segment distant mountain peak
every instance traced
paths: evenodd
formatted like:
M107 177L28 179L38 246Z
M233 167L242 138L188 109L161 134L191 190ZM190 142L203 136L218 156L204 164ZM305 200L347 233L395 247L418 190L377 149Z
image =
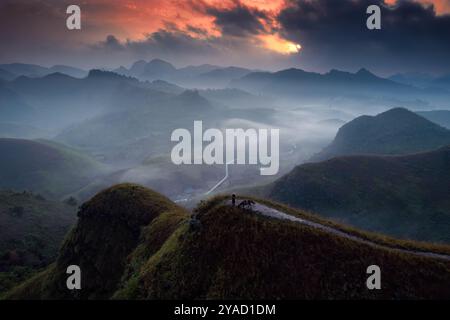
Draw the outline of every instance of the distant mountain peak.
M379 154L396 155L427 151L450 144L450 131L428 120L405 108L394 108L374 116L361 116L349 122L340 128L333 142L318 154L311 159L314 161L320 161L343 155Z
M370 78L378 78L377 76L368 70L364 68L361 68L361 69L357 71L356 75L363 77Z
M70 79L74 78L70 76L61 72L53 72L43 77L44 80L44 78L49 79Z
M406 108L402 107L395 107L377 115L377 116L388 115L402 115L417 116L415 113L411 111Z
M368 74L373 75L368 69L364 68L360 68L357 72L356 74Z

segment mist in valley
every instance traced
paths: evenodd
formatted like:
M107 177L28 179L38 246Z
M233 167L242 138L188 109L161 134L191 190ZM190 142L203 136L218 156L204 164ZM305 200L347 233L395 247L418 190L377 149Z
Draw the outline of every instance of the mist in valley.
M52 142L71 149L73 154L88 158L99 168L84 185L78 185L66 193L49 191L52 187L35 190L59 199L71 197L84 201L108 186L122 182L135 182L159 191L174 200L197 198L203 196L225 176L225 165L174 165L170 157L171 150L176 143L170 140L171 134L177 128L193 129L194 121L202 121L204 129L217 128L223 132L227 129L280 129L280 169L275 176L261 176L257 165L230 165L228 178L213 192L268 183L287 173L294 167L307 161L331 142L342 125L361 115L374 115L391 108L400 106L415 110L450 109L447 88L440 88L435 90L419 88L378 77L366 70L354 74L334 71L324 74L310 74L300 70L291 69L274 73L266 73L245 69L197 66L177 69L173 66L165 73L161 60L143 63L139 61L129 69L95 70L77 73L78 77L61 73L51 73L36 77L22 75L0 82L0 134L2 138L10 138ZM145 74L139 73L139 67L146 70ZM64 183L62 176L59 183Z

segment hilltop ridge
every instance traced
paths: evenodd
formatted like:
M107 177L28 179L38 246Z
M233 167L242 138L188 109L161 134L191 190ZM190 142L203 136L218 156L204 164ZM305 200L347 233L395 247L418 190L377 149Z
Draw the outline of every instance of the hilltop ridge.
M81 208L77 226L68 237L55 264L45 271L12 290L5 297L9 299L52 299L57 298L74 299L220 299L224 298L273 299L349 299L426 298L450 296L450 263L444 260L397 252L363 243L292 221L269 218L248 210L233 207L223 202L229 197L217 197L200 203L191 219L188 213L157 193L136 185L122 184L101 192ZM64 287L66 276L64 267L78 262L86 278L84 289L72 296ZM430 250L450 254L449 247L432 247L410 242L406 243L374 235L358 233L371 241L417 250ZM377 263L383 270L383 290L369 291L366 286L366 267ZM264 200L254 199L260 203L303 219L319 220L309 214ZM358 231L334 225L352 234Z

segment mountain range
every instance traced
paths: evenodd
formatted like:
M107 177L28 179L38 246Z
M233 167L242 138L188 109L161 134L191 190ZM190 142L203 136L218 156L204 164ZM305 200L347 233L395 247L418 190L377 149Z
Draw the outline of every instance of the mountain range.
M5 80L12 80L20 76L35 77L41 77L50 74L59 72L73 77L80 78L87 76L87 71L77 68L69 66L63 65L56 65L49 68L38 65L31 64L17 63L12 63L10 64L0 64L0 79Z
M416 73L412 72L410 73L401 73L390 76L389 79L401 83L415 86L421 88L435 88L447 90L450 90L450 75L433 76L429 74L423 73Z
M207 65L178 68L162 60L137 61L128 69L124 67L111 71L93 69L81 77L67 74L76 71L63 67L54 68L55 73L28 65L12 65L7 67L0 82L0 186L0 197L6 205L0 208L0 226L10 228L0 244L15 245L2 247L0 261L9 268L6 275L0 278L0 291L8 289L36 272L36 268L47 267L8 293L8 298L97 299L311 298L324 299L355 298L378 299L448 297L449 267L438 255L450 253L449 247L393 239L386 236L450 244L449 193L450 131L444 127L446 111L432 111L438 106L444 109L449 100L445 88L432 88L379 77L364 69L354 73L335 70L322 74L293 69L271 72ZM282 169L280 176L260 181L255 167L231 166L227 180L215 191L265 183L261 186L237 190L239 199L253 199L256 203L254 210L231 207L227 196L200 201L192 213L171 201L165 195L190 208L224 177L224 166L175 166L170 160L170 133L177 128L191 128L194 121L200 119L207 128L280 128ZM383 274L384 292L368 292L365 286L367 265L378 263L390 272ZM73 294L65 289L67 264L81 265L83 272L83 291ZM78 212L78 223L66 237L56 261L50 265L63 236L73 222L74 207L86 200ZM414 105L415 113L404 108L387 109L392 105ZM139 185L119 183L136 182L161 192L164 196ZM300 163L321 149L306 165ZM260 197L242 198L244 191ZM13 229L14 223L21 223L21 228ZM359 116L385 111L375 116ZM415 251L428 253L418 257Z
M251 72L249 69L236 67L223 67L212 65L189 66L178 69L168 62L160 59L154 59L149 62L142 60L136 62L128 69L123 66L112 71L125 75L135 77L142 80L166 80L186 87L207 88L218 88L225 87L231 80L239 78Z
M301 95L302 94L319 94L325 89L344 94L356 89L361 90L368 90L368 86L374 90L397 91L398 92L411 90L410 86L397 83L388 79L381 78L377 76L365 69L361 69L355 73L333 70L324 74L309 72L299 69L292 68L272 73L273 72L253 72L232 82L229 86L240 88L252 92L264 92L268 91L272 93L280 94L284 93ZM294 92L295 89L299 91Z

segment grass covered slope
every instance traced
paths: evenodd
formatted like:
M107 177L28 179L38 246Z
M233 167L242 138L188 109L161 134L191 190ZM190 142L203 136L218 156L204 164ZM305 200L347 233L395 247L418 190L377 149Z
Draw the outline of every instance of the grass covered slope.
M271 299L365 299L450 298L450 262L440 259L420 257L353 241L336 235L297 223L268 218L253 212L222 204L225 198L216 198L201 203L195 212L195 219L189 220L185 211L158 194L136 185L118 185L99 194L81 208L79 224L68 237L55 265L6 294L8 299L69 298L162 299L266 298ZM67 264L79 264L83 273L82 290L71 296L65 286ZM382 272L382 290L369 291L366 286L366 268L373 264L380 265ZM315 219L306 213L261 200L264 204L303 218ZM378 243L390 240L366 234L366 238ZM410 242L405 247L424 249ZM441 248L442 252L450 252L448 248ZM393 241L392 246L402 245Z
M197 209L198 225L183 225L176 231L156 254L141 265L140 272L130 283L128 293L116 296L120 298L167 299L243 299L348 299L365 298L369 299L394 298L450 298L450 263L416 257L358 243L296 223L266 218L240 209L222 205L219 199L205 204ZM366 286L366 268L372 264L380 265L382 272L383 291L369 291Z
M31 140L0 138L0 187L5 189L26 190L38 192L50 197L59 197L74 191L80 188L89 182L93 177L102 173L102 166L90 158L74 150L63 145L43 140Z
M450 244L450 146L430 152L401 156L360 156L340 157L319 163L311 163L298 166L288 174L260 190L263 195L280 202L296 207L312 211L323 216L332 217L363 229L416 240L445 242Z
M109 298L116 289L128 263L127 258L138 245L141 234L141 228L146 227L150 228L162 220L168 221L166 226L170 232L171 224L176 224L187 215L183 210L162 195L137 185L127 184L122 184L110 188L98 194L82 206L78 214L79 220L76 226L69 234L64 243L59 256L55 264L13 291L11 298L18 297L36 299L78 298L85 299L100 299ZM79 265L82 271L82 291L67 291L66 284L67 275L66 270L69 265ZM164 241L165 233L161 230L150 242L156 246ZM146 237L144 228L143 237Z
M340 156L368 154L389 155L400 155L428 151L445 146L450 144L450 130L442 127L428 120L421 116L403 108L395 108L374 116L361 116L349 122L340 128L333 142L318 154L311 159L314 161L321 161Z
M39 195L26 192L19 193L10 191L0 191L0 292L10 288L22 274L29 273L37 268L41 268L52 262L56 257L64 237L76 220L76 208L63 203L47 200Z

